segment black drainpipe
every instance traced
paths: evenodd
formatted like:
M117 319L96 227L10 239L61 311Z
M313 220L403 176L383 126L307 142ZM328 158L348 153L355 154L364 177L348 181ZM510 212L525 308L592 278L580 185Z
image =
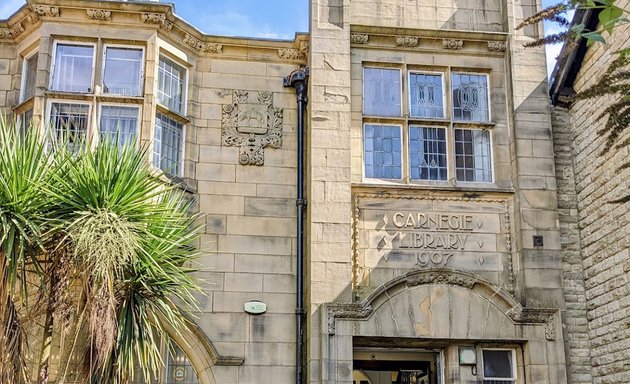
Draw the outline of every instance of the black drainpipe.
M307 82L309 74L309 70L307 66L302 66L290 73L290 75L284 78L283 83L284 87L294 87L296 92L297 100L297 194L296 202L297 208L297 224L296 228L297 236L297 244L296 289L296 384L300 384L304 383L304 374L305 340L304 333L305 314L303 293L304 289L304 233L303 226L306 203L304 195L304 116L307 103Z

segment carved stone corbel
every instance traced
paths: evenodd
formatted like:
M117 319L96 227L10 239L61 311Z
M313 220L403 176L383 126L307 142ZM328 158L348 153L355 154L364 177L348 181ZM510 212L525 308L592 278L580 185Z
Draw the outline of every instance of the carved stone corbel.
M352 33L351 36L351 43L356 44L367 44L367 43L369 39L369 35L367 34Z
M232 94L232 103L222 105L222 145L239 147L239 163L243 165L264 165L264 148L268 147L275 148L280 148L282 144L282 137L283 109L273 106L273 93L265 91L253 92L241 90L223 90L218 92L218 96L225 97Z
M157 25L161 28L166 30L171 31L173 26L171 22L166 19L166 14L162 13L142 13L141 17L143 22L147 24L153 24Z
M506 42L498 41L490 41L487 43L487 47L488 51L495 52L503 52L506 50L507 46Z
M459 50L463 49L463 40L453 39L443 39L442 42L442 47L445 49L455 50Z
M395 42L397 46L408 47L414 47L418 46L419 42L419 38L418 37L410 36L396 36L395 41Z
M308 53L309 45L307 41L300 41L299 49L293 48L282 48L278 49L278 54L280 58L295 60L305 60Z
M7 28L0 28L0 39L9 39L12 37L11 32L11 30Z
M30 6L31 10L41 17L45 16L50 17L58 17L60 16L60 12L59 7L37 4L31 4Z
M107 10L95 9L88 9L86 10L88 17L89 17L94 20L105 21L111 21L111 11Z
M25 31L23 25L19 22L15 24L10 28L10 33L13 38L15 38Z
M557 309L549 308L515 308L506 313L515 323L524 324L539 324L544 326L545 336L546 340L553 341L556 337L555 327L554 323L555 315L558 311Z

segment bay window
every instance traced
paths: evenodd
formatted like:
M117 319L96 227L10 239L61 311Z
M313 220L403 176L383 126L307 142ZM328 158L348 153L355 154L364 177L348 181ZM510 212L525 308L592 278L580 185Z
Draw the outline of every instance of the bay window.
M65 142L70 151L75 151L86 142L89 127L90 105L85 103L52 102L50 106L50 124L55 138L61 142Z
M363 68L363 143L364 177L368 179L410 183L427 182L445 182L452 180L458 182L478 182L489 183L493 181L492 147L489 96L489 76L485 74L446 70L442 71L386 67L367 67Z
M170 118L166 115L158 112L155 119L154 136L154 165L174 176L181 175L182 167L182 162L184 127L182 123Z
M22 75L22 84L21 88L22 90L21 94L20 101L23 102L29 99L34 96L35 92L36 81L36 77L38 61L38 52L34 52L29 56L24 59Z
M113 141L117 140L118 145L123 146L123 145L136 142L138 126L139 107L135 107L114 105L102 105L100 113L100 137L104 139L106 138Z

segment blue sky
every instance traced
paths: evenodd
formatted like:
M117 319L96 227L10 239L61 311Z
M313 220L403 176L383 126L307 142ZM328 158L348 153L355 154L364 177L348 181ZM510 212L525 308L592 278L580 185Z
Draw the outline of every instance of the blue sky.
M308 0L174 0L176 13L197 28L204 32L209 34L233 36L241 36L278 39L293 39L295 32L308 32ZM5 19L26 2L22 0L0 0L0 19ZM552 70L561 45L547 47L548 71ZM546 33L554 33L559 30L553 25L546 25ZM549 6L557 3L561 0L543 0L543 6Z

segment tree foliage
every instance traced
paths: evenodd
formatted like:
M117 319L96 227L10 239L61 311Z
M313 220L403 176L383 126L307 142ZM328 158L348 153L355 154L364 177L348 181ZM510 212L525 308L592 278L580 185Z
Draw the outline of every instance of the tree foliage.
M576 45L585 39L588 46L597 43L605 43L619 26L630 24L628 17L629 10L621 8L615 0L566 0L548 7L526 19L519 25L517 29L547 21L555 23L564 28L562 32L550 35L526 44L526 46L540 46L548 44L564 43L570 47ZM605 154L612 150L630 146L630 136L623 139L625 130L630 126L630 48L625 48L615 52L615 58L602 75L594 84L565 101L571 102L582 100L588 100L595 102L605 96L612 97L612 102L602 107L602 111L596 117L596 121L605 121L603 128L597 133L606 137L606 142L601 154ZM566 16L568 11L589 10L598 11L598 25L596 30L589 30L584 23L570 23ZM623 202L630 201L630 195L623 197L615 202ZM630 167L630 160L621 165L619 170Z
M52 326L64 336L65 344L60 351L61 366L56 382L63 382L76 368L72 364L81 361L80 382L127 384L139 370L146 379L156 376L162 365L161 343L168 338L165 328L182 329L188 320L184 309L196 306L193 293L199 289L191 276L190 262L195 256L193 245L200 231L195 216L189 214L190 203L179 189L165 182L165 178L149 166L146 148L139 151L130 146L120 148L112 141L102 141L95 145L83 144L79 150L70 150L62 143L48 143L29 130L21 136L15 124L0 118L0 300L5 304L0 311L0 382L18 382L28 379L25 356L35 345L29 342L25 329L32 328L40 313L45 312L44 345L41 349L39 383L47 382L48 371L46 339L52 336Z

